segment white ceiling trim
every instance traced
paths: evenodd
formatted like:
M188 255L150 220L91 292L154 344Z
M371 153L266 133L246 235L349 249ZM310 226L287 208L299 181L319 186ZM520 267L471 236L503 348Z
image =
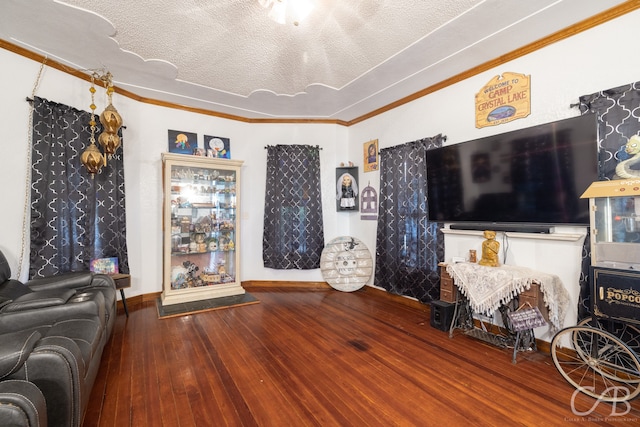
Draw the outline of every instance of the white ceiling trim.
M0 0L0 38L87 74L94 70L109 69L117 87L140 98L251 119L318 119L351 122L529 45L615 7L639 3L620 0L530 0L514 4L513 0L362 0L357 1L319 0L312 15L298 27L277 25L269 19L257 0L137 0L105 0L98 2L91 0Z

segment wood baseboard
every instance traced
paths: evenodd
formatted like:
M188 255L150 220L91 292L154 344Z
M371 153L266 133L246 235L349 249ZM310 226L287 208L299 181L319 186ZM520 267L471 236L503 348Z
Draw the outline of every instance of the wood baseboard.
M323 291L333 289L327 282L311 282L289 281L259 281L253 280L251 281L243 281L242 286L247 290L255 289L258 290L262 289L295 290ZM429 310L429 305L408 297L391 294L384 290L370 286L364 286L360 291L364 292L384 294L389 298L420 309ZM140 295L127 298L127 305L132 306L150 301L154 301L161 296L162 292L154 292L146 294ZM118 307L123 308L122 301L118 301Z
M316 290L325 290L332 289L330 285L326 282L311 282L289 281L267 281L251 280L242 282L242 287L246 289L263 289L267 288L278 289L293 289Z
M378 288L370 286L364 286L361 291L369 293L373 293L384 294L388 298L393 300L418 309L423 310L430 312L430 305L421 302L417 300L410 297L392 294L385 290Z
M251 289L273 289L312 290L329 290L334 289L326 282L307 282L285 281L244 281L242 284L243 288L250 290ZM366 285L358 291L373 293L384 294L389 298L410 306L421 309L429 310L429 306L409 297L392 294L382 289Z
M139 295L130 297L126 297L127 305L129 311L133 307L141 304L148 301L155 301L161 294L161 292L155 292L151 293ZM122 300L117 300L117 311L124 311L124 306Z
M322 290L332 289L326 282L296 282L274 281L246 281L241 283L244 289L289 289ZM141 304L145 302L154 301L161 296L162 292L159 291L126 298L128 307L130 307ZM119 310L124 310L123 304L120 299L117 304Z

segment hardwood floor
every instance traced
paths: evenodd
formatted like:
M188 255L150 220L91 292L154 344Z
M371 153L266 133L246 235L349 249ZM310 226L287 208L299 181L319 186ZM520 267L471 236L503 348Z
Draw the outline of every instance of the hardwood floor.
M375 290L361 290L356 292L256 289L247 290L261 301L257 304L167 319L158 319L154 302L147 302L129 308L130 317L119 314L112 339L108 342L83 426L418 426L591 425L640 425L640 400L611 406L578 394L573 407L586 414L581 417L572 412L572 387L561 378L548 355L531 352L518 354L518 364L511 364L511 352L459 334L451 340L446 333L430 327L428 306L400 303L397 298Z

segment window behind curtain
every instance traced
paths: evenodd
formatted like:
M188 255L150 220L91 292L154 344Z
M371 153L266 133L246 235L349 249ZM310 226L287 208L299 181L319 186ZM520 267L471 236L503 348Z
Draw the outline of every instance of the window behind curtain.
M125 195L122 147L109 159L106 167L92 179L80 162L80 155L89 143L90 133L89 125L90 113L35 97L34 101L32 149L31 210L30 233L30 278L47 276L59 273L88 270L92 258L117 257L119 261L119 272L129 273L126 239ZM96 136L101 132L99 127Z
M279 145L268 147L263 245L263 261L265 267L277 269L313 269L320 267L320 258L324 243L320 180L319 148L305 145Z
M442 136L432 137L380 150L380 180L379 215L377 228L375 285L395 294L413 297L422 302L428 302L439 297L439 275L437 263L444 258L444 240L439 228L439 223L430 223L427 218L426 153L428 149L442 146Z

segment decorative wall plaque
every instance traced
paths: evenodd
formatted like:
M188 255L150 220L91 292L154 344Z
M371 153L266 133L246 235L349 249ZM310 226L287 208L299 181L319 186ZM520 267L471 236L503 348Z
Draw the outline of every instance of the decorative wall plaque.
M376 191L371 185L370 187L370 181L367 186L362 190L361 197L361 220L377 220L378 196Z
M521 118L527 117L530 113L530 76L509 72L497 76L487 83L475 96L476 106L476 127L480 128L502 124Z
M376 139L367 142L363 144L363 152L364 168L364 172L369 172L378 170L378 140Z

